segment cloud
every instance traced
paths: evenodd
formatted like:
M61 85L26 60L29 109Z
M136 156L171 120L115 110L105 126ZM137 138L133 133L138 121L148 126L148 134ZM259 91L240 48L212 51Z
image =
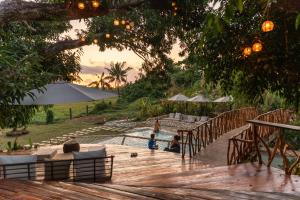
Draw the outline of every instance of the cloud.
M102 72L107 73L107 70L106 72L105 67L108 67L106 66L96 66L98 67L89 66L81 65L81 73L84 74L88 74L92 75L101 74Z
M107 70L104 68L109 66L96 66L98 67L91 66L81 65L81 77L85 83L86 81L87 83L87 77L89 77L88 83L89 82L91 82L91 80L95 80L98 78L94 75L98 74L99 76L103 71L106 75L107 74ZM128 81L134 81L139 72L137 69L134 68L128 72Z

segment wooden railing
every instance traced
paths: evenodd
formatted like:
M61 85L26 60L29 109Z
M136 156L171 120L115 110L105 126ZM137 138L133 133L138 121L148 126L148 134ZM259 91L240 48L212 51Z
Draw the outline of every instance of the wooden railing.
M278 134L279 129L274 127L262 126L257 127L256 131L257 133L257 137L255 137L254 132L254 127L249 124L249 126L242 130L233 137L229 139L228 144L227 157L227 161L228 165L236 164L241 163L247 161L253 161L259 159L257 154L259 147L259 143L267 148L267 143L275 139ZM260 115L253 119L263 121L269 122L276 123L288 123L292 115L292 111L281 109L276 109L278 110L271 111Z
M222 113L216 117L211 119L195 128L190 130L179 130L176 132L181 136L182 140L182 156L184 158L186 149L188 149L190 158L199 152L200 152L202 148L207 148L205 147L219 138L222 135L229 131L242 126L245 125L247 120L252 119L258 115L257 109L253 107L248 107L250 108L245 108L229 111Z

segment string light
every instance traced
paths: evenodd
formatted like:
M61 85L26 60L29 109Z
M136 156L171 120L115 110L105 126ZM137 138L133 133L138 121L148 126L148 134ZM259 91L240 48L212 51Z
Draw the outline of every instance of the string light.
M126 26L127 31L128 30L132 29L131 28L131 27L128 23Z
M80 36L80 40L81 42L85 42L86 40L87 39L83 36Z
M105 33L105 37L108 39L111 38L111 35L107 33L106 35Z
M258 52L262 51L263 46L262 46L261 42L255 42L252 47L252 51L254 52Z
M85 9L85 4L83 2L79 2L77 6L78 6L78 9L83 10Z
M94 39L93 42L94 44L98 44L98 40L96 39Z
M93 0L92 3L92 7L94 8L98 8L100 6L100 2L95 0Z
M265 32L269 32L273 30L274 28L274 23L271 21L267 21L269 20L265 21L262 25L262 31Z
M243 51L244 56L247 57L251 55L252 51L251 47L245 47Z
M115 19L113 23L114 23L115 26L119 26L120 25L120 21L117 19Z
M121 22L122 25L125 25L126 23L127 22L123 19Z

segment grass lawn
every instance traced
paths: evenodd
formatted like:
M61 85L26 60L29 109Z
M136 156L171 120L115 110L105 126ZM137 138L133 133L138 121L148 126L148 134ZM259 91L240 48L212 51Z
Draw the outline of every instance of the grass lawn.
M95 104L99 103L103 101L107 103L111 102L113 104L116 102L117 98L109 98L111 99L107 99L98 101L88 102L84 102L68 104L55 105L49 109L54 112L54 117L55 121L60 121L64 120L69 119L69 110L71 107L72 111L72 116L75 117L82 116L86 115L86 109L87 105L88 107L89 112L93 110L95 106ZM35 114L35 115L32 120L32 123L45 123L46 115L46 114L42 108Z
M44 140L49 140L50 138L54 138L58 136L62 136L64 134L70 133L79 130L91 127L93 127L98 126L96 125L94 120L89 120L90 118L86 117L88 118L82 117L84 118L79 118L71 120L68 120L57 122L53 124L33 124L29 125L27 129L31 132L30 133L26 135L18 137L18 143L23 144L28 144L31 137L32 142L40 142ZM5 148L8 141L14 142L15 138L13 137L6 137L4 132L9 130L4 130L0 136L0 147L1 149ZM112 134L116 134L116 132L102 130L99 131L92 134L106 134L104 135Z
M74 104L58 105L53 106L51 109L54 113L55 120L53 124L45 124L45 120L46 116L45 112L41 109L34 117L31 124L26 129L31 132L26 135L18 137L18 143L23 144L28 144L30 138L33 143L42 141L76 131L91 127L94 127L105 118L107 121L112 120L121 119L132 118L136 117L139 109L138 105L132 104L126 105L117 105L116 102L117 98L110 99L104 100L108 105L111 101L111 105L104 109L97 112L97 114L93 115L86 116L86 105L89 105L90 111L94 108L96 104L103 101L90 102L78 103ZM6 137L5 132L10 131L7 129L0 131L0 149L5 148L8 141L14 141L15 137ZM102 130L100 131L93 134L116 134L116 132ZM71 107L73 111L73 119L69 121L69 108Z

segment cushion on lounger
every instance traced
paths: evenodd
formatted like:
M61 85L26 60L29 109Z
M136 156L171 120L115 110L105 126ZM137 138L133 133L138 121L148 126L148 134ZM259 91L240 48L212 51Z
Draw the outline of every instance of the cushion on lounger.
M4 175L6 179L8 179L29 180L27 179L34 180L36 177L36 168L37 156L35 155L24 155L20 156L0 156L0 179L4 179ZM27 163L33 163L31 164L25 164ZM9 165L11 166L6 166Z
M169 113L169 118L174 118L175 114L176 113Z
M180 113L176 113L174 119L179 120L181 120L182 116L182 114Z
M200 121L204 122L208 120L208 116L201 116L201 117Z
M195 117L191 115L189 115L188 114L187 119L186 121L190 123L196 122L195 121Z
M77 181L78 180L89 180L98 179L106 176L106 166L105 168L106 159L102 159L99 157L106 157L106 150L107 149L103 148L96 151L82 152L73 152L74 158L74 165L75 175L74 179ZM88 159L86 160L77 160L79 159ZM93 158L98 158L95 160L91 158Z

